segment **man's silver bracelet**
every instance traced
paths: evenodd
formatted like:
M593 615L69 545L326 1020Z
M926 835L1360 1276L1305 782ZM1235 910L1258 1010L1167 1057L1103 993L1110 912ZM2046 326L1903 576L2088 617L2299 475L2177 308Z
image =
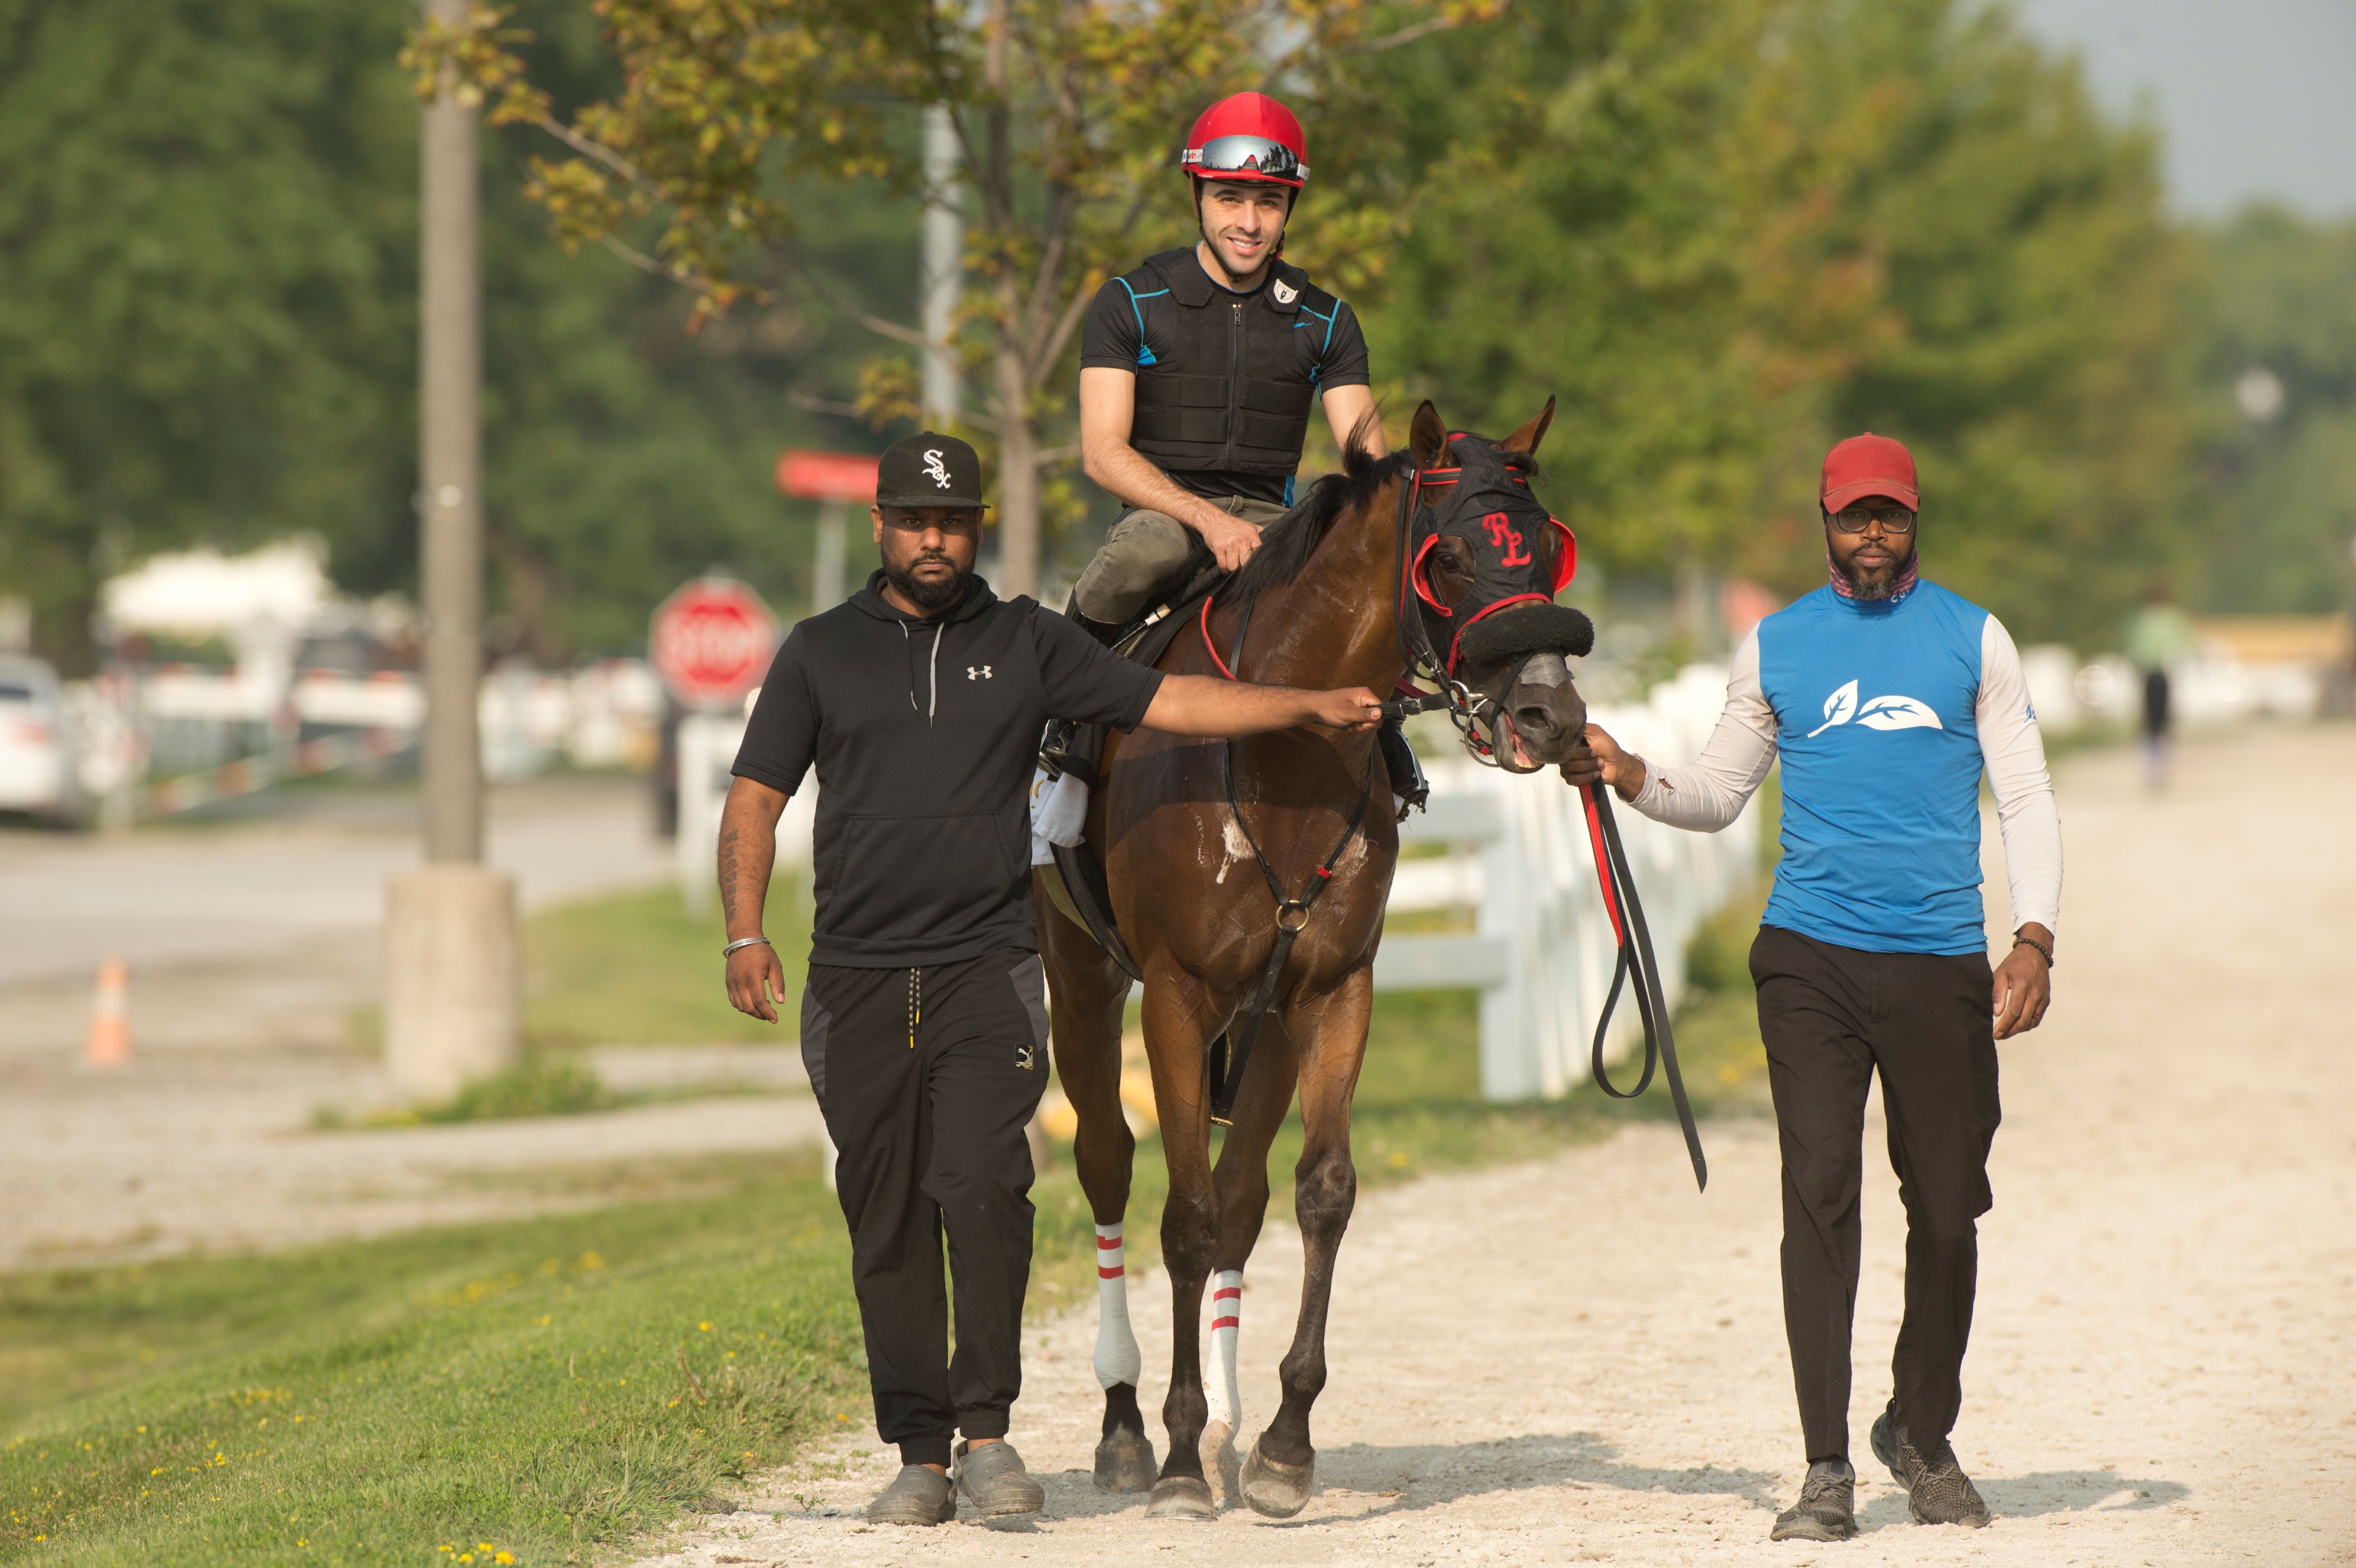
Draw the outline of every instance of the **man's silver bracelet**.
M766 936L754 936L731 940L723 949L723 959L744 948L754 945L773 945Z

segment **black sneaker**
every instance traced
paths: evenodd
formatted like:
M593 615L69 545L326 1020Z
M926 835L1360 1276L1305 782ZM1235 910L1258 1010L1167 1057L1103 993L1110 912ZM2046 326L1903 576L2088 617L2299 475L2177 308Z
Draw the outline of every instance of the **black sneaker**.
M1816 1463L1809 1468L1798 1502L1777 1515L1770 1534L1771 1541L1793 1540L1824 1541L1848 1540L1858 1532L1854 1513L1855 1472L1846 1461L1834 1460Z
M1910 1515L1921 1524L1954 1524L1976 1529L1988 1525L1991 1512L1969 1478L1963 1473L1950 1444L1943 1437L1929 1455L1919 1453L1908 1439L1904 1429L1894 1424L1891 1413L1887 1408L1872 1426L1869 1440L1873 1453L1890 1471L1894 1478L1908 1493Z

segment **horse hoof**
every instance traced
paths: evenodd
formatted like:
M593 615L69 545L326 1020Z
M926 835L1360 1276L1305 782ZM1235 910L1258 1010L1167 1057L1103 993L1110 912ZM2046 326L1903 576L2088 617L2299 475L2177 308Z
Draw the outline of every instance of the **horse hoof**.
M1202 1477L1181 1475L1163 1477L1153 1485L1146 1514L1147 1518L1211 1522L1217 1516L1209 1487Z
M1246 1502L1257 1512L1273 1518L1290 1518L1301 1511L1314 1490L1314 1459L1302 1466L1288 1465L1264 1455L1257 1440L1240 1469L1240 1489Z
M1098 1488L1113 1493L1141 1493L1152 1488L1158 1470L1151 1444L1143 1433L1119 1425L1102 1438L1094 1455L1094 1482Z
M1215 1419L1206 1424L1198 1445L1198 1454L1205 1479L1211 1488L1215 1504L1222 1508L1232 1507L1237 1502L1239 1484L1239 1459L1231 1430L1224 1421Z

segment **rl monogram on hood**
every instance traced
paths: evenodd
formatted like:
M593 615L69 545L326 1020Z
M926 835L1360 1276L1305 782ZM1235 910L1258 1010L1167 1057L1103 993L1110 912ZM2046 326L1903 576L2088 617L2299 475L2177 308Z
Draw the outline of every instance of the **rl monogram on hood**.
M1451 671L1465 653L1465 632L1495 613L1526 606L1552 609L1552 596L1569 582L1576 570L1576 539L1530 494L1526 461L1475 436L1452 436L1448 450L1455 467L1422 469L1416 478L1419 509L1434 518L1415 548L1409 575L1427 628ZM1442 600L1431 582L1432 553L1443 537L1461 541L1472 565L1471 587L1451 605ZM1568 610L1547 618L1547 632L1525 651L1550 646L1557 651L1584 654L1593 635L1583 616Z

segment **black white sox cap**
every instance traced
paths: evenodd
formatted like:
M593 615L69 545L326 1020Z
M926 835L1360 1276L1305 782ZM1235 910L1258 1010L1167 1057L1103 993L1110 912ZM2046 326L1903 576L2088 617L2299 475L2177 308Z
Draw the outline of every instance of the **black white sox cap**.
M927 431L902 439L889 447L879 461L877 505L908 508L934 506L978 507L984 504L980 462L973 447L962 440Z

